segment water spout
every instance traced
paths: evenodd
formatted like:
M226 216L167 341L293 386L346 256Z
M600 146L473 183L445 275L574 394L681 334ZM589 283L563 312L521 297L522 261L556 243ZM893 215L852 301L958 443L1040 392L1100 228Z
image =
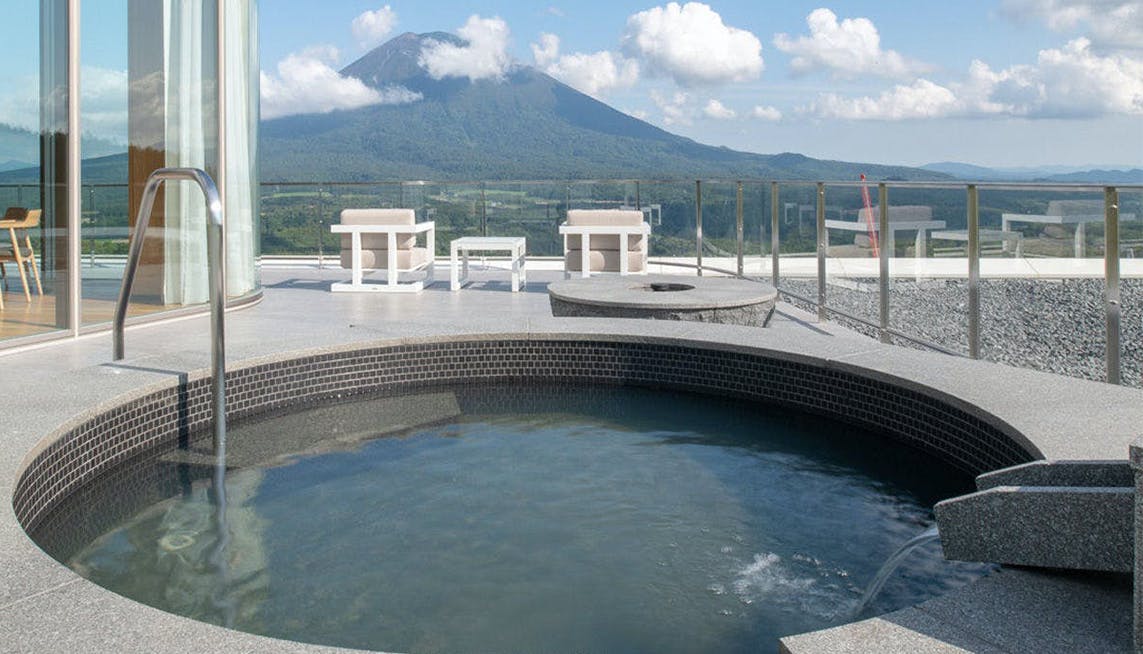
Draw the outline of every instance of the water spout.
M851 615L851 620L857 620L883 587L889 578L908 555L921 546L940 539L937 526L934 525L906 542L888 558L867 587L859 603Z

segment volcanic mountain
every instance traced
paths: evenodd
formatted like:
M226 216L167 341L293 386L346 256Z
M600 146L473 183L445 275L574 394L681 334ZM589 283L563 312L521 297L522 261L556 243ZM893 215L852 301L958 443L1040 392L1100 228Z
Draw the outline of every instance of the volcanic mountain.
M461 43L457 37L443 33L417 34L405 33L371 51L340 71L380 91L400 86L422 96L415 102L278 118L261 122L260 171L264 181L319 181L561 179L740 177L751 178L856 179L861 172L875 179L944 179L944 174L920 169L816 160L797 154L760 155L705 145L665 131L596 100L531 67L517 64L503 79L470 81L466 78L432 79L417 61L427 40Z

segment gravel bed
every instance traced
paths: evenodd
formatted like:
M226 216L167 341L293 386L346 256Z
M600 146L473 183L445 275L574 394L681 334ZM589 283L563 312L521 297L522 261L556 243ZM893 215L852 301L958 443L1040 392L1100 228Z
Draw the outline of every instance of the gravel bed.
M1096 279L1070 279L1058 280L1004 279L981 281L981 357L985 360L1099 381L1106 380L1106 335L1103 280ZM955 352L968 355L968 280L896 280L890 286L890 325L897 330ZM1143 387L1143 280L1133 279L1121 281L1121 375L1124 385ZM877 323L879 314L878 280L850 278L832 281L827 288L827 306ZM817 296L816 280L783 280L780 288L815 300ZM833 314L830 319L875 337L878 330ZM790 302L815 311L803 302L784 295ZM904 339L894 339L901 346L920 347Z

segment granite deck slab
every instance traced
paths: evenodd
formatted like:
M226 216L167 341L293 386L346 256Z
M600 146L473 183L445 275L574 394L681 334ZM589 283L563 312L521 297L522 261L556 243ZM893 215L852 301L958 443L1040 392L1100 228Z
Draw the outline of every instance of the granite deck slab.
M1130 577L1098 574L1057 573L1011 568L1006 568L961 589L914 607L848 625L783 639L783 654L874 652L881 654L901 654L949 652L1024 652L1084 654L1126 654L1133 651Z
M956 402L973 403L1026 441L1026 448L1047 458L1126 460L1133 425L1143 424L1143 391L887 346L781 304L769 329L678 322L555 318L550 315L546 284L559 278L557 273L538 274L525 292L509 293L504 283L475 283L462 293L449 293L447 283L439 283L417 295L332 294L328 287L342 271L264 270L265 298L259 305L227 314L227 350L229 363L295 357L300 351L340 349L353 344L451 338L461 335L562 335L566 338L677 341L725 350L751 351L822 366L856 370ZM111 334L103 333L17 352L0 353L7 370L20 370L22 375L0 375L0 439L0 486L6 499L0 518L0 652L271 652L323 652L339 650L259 638L169 615L112 594L86 582L42 553L23 533L11 509L12 490L26 460L52 431L144 387L174 384L182 375L199 374L210 365L207 316L128 329L125 361L111 363ZM987 606L1002 599L1019 575L992 575L963 592L935 600L943 610L927 609L927 619L896 627L911 632L893 632L914 645L912 652L951 651L943 633L978 634L990 622ZM1110 604L1130 614L1130 598L1106 590L1110 582L1099 578L1062 593L1031 595L1021 623L1049 632L1057 627L1059 606L1093 612L1091 624L1107 626L1107 643L1119 643L1121 627L1130 639L1130 622L1104 620ZM1029 649L1017 637L1001 641L967 636L951 644L969 651L1068 651ZM808 639L798 653L848 650L814 648Z

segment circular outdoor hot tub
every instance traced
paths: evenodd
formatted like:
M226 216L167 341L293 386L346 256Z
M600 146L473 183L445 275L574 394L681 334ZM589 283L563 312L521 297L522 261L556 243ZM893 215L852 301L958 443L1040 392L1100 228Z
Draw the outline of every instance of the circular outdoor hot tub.
M221 467L198 437L210 423L209 378L202 376L144 392L69 427L28 464L15 492L17 517L42 547L86 577L127 596L181 615L268 636L379 650L445 651L566 649L685 651L698 635L718 651L755 651L782 635L843 622L863 582L903 537L928 524L933 501L966 490L970 474L1031 459L1011 432L947 400L858 373L755 351L642 338L504 336L391 343L280 357L229 371L233 440ZM979 570L940 572L946 565L934 551L923 576L886 597L887 608L916 602L979 575ZM537 620L517 629L531 608Z
M553 316L561 317L639 318L665 320L680 320L765 327L775 307L777 292L770 284L724 277L686 277L659 275L642 276L600 276L559 281L549 285L549 294Z

